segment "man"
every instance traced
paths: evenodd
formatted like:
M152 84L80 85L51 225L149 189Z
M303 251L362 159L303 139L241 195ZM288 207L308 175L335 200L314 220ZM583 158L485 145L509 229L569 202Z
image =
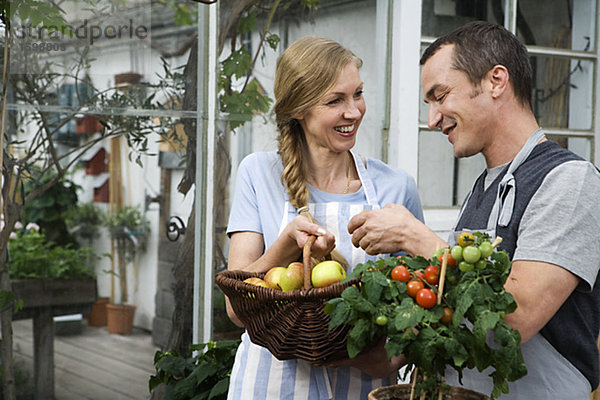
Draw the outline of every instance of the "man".
M515 312L506 316L506 322L521 333L523 354L528 370L526 377L510 384L507 399L589 399L590 392L598 386L599 374L597 340L600 327L600 290L596 280L600 264L600 172L589 162L547 140L537 123L531 108L532 72L526 49L514 35L498 25L479 21L470 23L440 38L430 45L421 58L421 83L425 101L429 104L428 126L432 129L440 129L452 144L456 157L468 157L482 152L488 167L477 180L464 205L448 244L454 245L457 234L463 231L481 231L504 239L500 247L512 257L512 268L505 287L515 297L518 307ZM381 209L358 214L350 222L348 228L353 237L353 244L372 254L403 250L410 254L430 257L437 247L449 245L401 206L389 205ZM465 387L489 394L493 385L489 372L466 371L462 382ZM450 370L445 378L449 384L457 384L457 375Z

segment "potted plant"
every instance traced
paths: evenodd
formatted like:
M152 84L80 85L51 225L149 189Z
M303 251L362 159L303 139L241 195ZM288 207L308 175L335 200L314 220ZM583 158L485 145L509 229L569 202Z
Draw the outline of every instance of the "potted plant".
M97 236L100 226L102 226L105 216L104 212L96 205L92 202L85 203L77 203L66 212L65 219L69 232L89 241L90 243Z
M107 326L110 333L130 334L133 326L133 319L136 307L133 305L128 304L128 280L127 267L128 263L134 260L138 251L145 250L146 240L149 230L149 222L144 216L138 207L126 206L118 209L114 214L107 216L105 223L112 239L116 245L118 272L114 274L118 276L121 302L115 303L113 298L107 306Z
M508 391L508 381L519 379L527 373L520 348L520 334L504 322L505 315L517 309L513 296L503 290L511 265L507 252L493 250L499 241L491 243L485 234L464 234L452 251L439 251L430 258L402 256L385 258L357 266L347 279L360 279L360 285L347 287L340 297L331 300L327 303L325 312L331 316L330 328L343 324L351 325L347 340L348 356L353 357L379 338L386 337L386 348L389 357L402 354L408 359L407 374L414 368L413 382L410 388L396 386L378 389L369 399L380 400L389 398L384 391L402 391L405 396L397 399L417 398L423 395L427 398L437 398L444 392L451 400L458 388L451 388L442 381L448 367L455 369L460 375L465 368L476 368L480 371L488 367L493 367L493 391L489 394L479 394L479 399L496 398ZM492 346L485 340L489 331L494 332Z

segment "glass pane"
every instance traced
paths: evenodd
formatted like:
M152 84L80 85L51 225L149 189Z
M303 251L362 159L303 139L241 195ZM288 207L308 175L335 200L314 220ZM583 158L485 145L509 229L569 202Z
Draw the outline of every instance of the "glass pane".
M422 35L436 37L440 36L470 21L477 20L484 20L496 23L502 25L504 20L504 13L503 6L500 1L486 0L423 0L422 7Z
M556 57L534 56L531 60L534 71L534 82L533 105L535 114L541 126L549 128L553 127L573 129L592 129L593 102L594 62L585 60L569 59Z
M530 45L587 51L594 51L595 47L594 40L597 17L596 0L580 1L560 1L550 2L542 0L519 0L518 5L517 26L518 34L526 45Z
M137 245L135 256L126 260L127 282L122 287L114 275L103 273L115 267L106 257L96 264L99 296L114 295L113 302L120 303L124 293L128 291L128 299L121 301L137 306L134 325L148 331L155 327L165 335L154 340L165 345L173 313L172 268L175 257L174 247L164 246L166 219L173 214L180 216L186 223L191 211L191 192L186 196L175 189L182 180L187 136L191 131L195 136L196 103L195 86L191 98L184 99L185 87L183 67L187 65L191 49L195 48L197 4L191 1L177 11L152 0L104 1L81 1L61 2L64 12L53 11L52 2L39 2L39 10L30 10L29 19L13 21L11 34L15 40L10 52L11 64L7 103L8 117L6 132L10 143L5 160L16 171L29 171L33 163L54 173L69 172L68 178L82 187L77 196L79 204L91 202L105 214L114 208L133 207L150 223L150 235L131 235L131 242ZM82 246L93 246L98 255L112 252L109 231L101 230L97 237L81 242ZM43 19L50 30L38 29L34 22ZM63 27L53 16L66 19ZM28 15L24 7L18 15ZM197 73L194 63L189 71ZM4 47L4 31L0 43ZM166 2L174 6L180 2Z
M454 157L452 147L445 135L438 131L421 131L419 138L419 169L418 184L422 202L424 208L435 207L449 207L461 205L475 180L485 167L485 162L483 156L479 154L470 158L458 159Z
M560 146L569 150L573 152L586 160L591 161L592 149L592 138L572 137L561 135L557 135L547 134L548 138L559 144Z

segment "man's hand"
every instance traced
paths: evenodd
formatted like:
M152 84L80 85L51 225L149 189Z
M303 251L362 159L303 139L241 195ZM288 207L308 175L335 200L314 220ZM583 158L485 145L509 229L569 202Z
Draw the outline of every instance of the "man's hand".
M364 211L353 217L349 222L348 230L352 237L352 243L357 247L361 247L368 254L394 253L400 251L404 251L413 256L421 255L429 258L437 248L448 245L425 225L413 216L411 212L402 205L388 204L383 209Z

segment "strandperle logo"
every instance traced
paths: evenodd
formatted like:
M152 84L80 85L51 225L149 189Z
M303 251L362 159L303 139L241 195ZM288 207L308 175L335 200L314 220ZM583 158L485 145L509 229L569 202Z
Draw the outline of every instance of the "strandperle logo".
M40 51L65 50L68 42L75 40L91 46L102 40L121 40L125 39L136 40L143 40L149 37L149 33L150 29L144 24L136 24L132 18L125 22L100 24L92 23L86 19L79 24L74 25L54 26L50 26L46 28L38 27L34 27L29 24L23 24L14 28L13 36L17 39L22 50L27 50L26 46L31 50L39 49Z

